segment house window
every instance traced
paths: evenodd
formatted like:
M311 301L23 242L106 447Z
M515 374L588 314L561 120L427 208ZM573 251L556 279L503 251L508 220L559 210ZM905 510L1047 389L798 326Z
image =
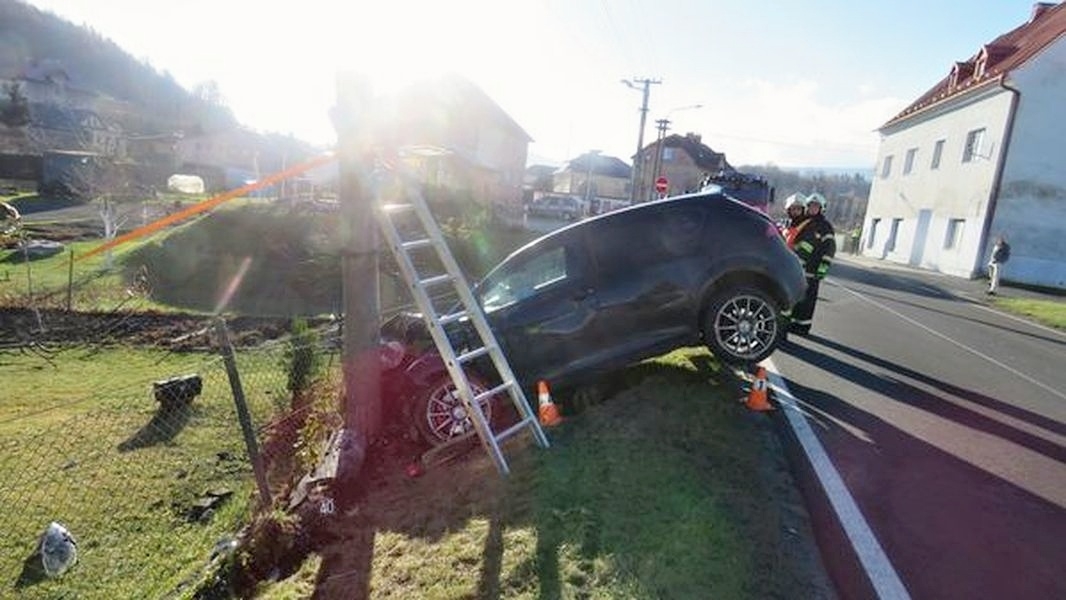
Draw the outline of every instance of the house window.
M881 175L882 178L886 178L890 175L893 157L892 155L889 155L884 158Z
M881 219L879 218L874 218L871 220L871 224L866 247L871 249L874 245L877 234L877 230Z
M965 219L949 219L945 238L944 249L954 249L959 247L964 229Z
M937 141L934 146L933 154L930 169L935 170L939 168L942 154L945 142L946 141L942 139Z
M973 130L968 133L962 159L963 163L972 162L976 157L980 159L985 128Z
M895 251L899 229L902 219L900 218L894 218L892 222L888 240L886 246L886 251L889 252Z
M663 162L670 162L674 160L675 154L675 148L667 147L663 149Z
M917 148L912 148L907 151L905 158L905 162L903 172L904 175L908 174L912 172L917 151Z

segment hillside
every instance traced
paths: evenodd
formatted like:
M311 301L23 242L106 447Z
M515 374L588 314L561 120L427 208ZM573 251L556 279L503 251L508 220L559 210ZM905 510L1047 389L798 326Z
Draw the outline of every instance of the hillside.
M0 81L10 81L22 75L38 73L44 70L59 69L69 78L67 86L98 97L96 103L101 112L121 123L125 130L140 133L154 133L177 129L188 129L195 125L233 125L233 115L225 107L213 106L186 90L167 71L160 71L132 56L115 43L89 28L72 23L52 13L39 9L20 0L0 0Z

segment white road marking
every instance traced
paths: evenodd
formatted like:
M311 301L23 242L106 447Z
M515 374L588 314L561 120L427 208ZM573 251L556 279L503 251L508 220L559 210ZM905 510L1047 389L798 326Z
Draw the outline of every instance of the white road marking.
M899 318L976 356L1044 390L1061 399L1066 401L1066 393L1047 385L1024 373L999 361L992 357L953 339L893 309L882 303L872 299L839 283L834 283L835 286L855 296L861 300L871 304Z
M835 513L879 598L887 600L902 600L911 598L898 575L823 447L799 408L798 400L791 393L771 358L762 362L767 367L768 377L786 418L826 494Z

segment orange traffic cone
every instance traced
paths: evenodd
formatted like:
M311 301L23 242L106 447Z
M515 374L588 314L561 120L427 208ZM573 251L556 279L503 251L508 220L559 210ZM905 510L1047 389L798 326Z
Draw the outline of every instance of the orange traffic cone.
M537 388L538 390L539 420L541 425L547 427L555 426L562 422L562 418L557 407L551 398L547 382L543 380L539 380Z
M768 402L768 388L766 376L766 371L763 366L759 366L751 386L746 404L747 408L754 411L768 411L773 410L773 406Z

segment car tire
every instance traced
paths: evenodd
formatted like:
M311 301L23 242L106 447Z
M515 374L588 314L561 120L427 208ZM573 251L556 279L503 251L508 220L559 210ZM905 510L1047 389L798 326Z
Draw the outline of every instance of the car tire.
M444 373L430 385L418 391L414 398L411 413L416 429L423 440L431 446L438 446L474 431L474 422L468 415L459 396L455 385L448 374ZM467 371L467 377L475 396L489 389L488 385L479 377ZM495 397L481 401L481 409L487 421L492 424Z
M705 343L711 352L722 362L731 365L742 365L756 363L768 357L776 348L785 334L779 307L768 293L753 287L742 286L719 291L708 302L704 318L703 334Z

